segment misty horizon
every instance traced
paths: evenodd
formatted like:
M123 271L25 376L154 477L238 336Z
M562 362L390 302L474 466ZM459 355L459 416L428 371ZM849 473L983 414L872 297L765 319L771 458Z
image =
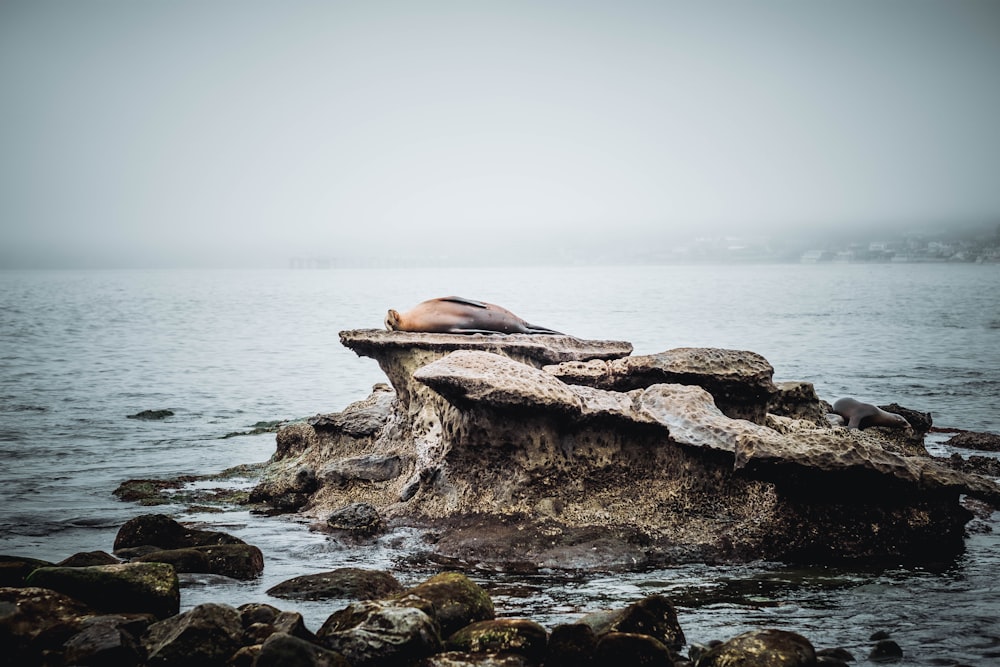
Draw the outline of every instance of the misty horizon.
M655 249L699 236L767 237L788 240L996 227L1000 219L1000 153L999 4L986 2L690 3L661 2L452 4L268 2L81 3L13 0L0 4L0 84L6 95L0 111L0 268L49 267L283 266L294 257L405 258L439 257L468 264L600 255L633 245Z

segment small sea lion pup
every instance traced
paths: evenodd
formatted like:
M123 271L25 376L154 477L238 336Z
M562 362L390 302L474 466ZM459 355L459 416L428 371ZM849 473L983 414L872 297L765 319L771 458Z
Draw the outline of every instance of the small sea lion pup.
M385 319L385 325L388 330L413 332L467 334L481 333L526 334L540 334L563 335L559 332L530 324L511 312L497 305L455 296L450 296L426 301L403 313L390 309Z
M909 428L910 425L905 418L900 415L882 410L876 406L858 401L852 398L841 398L834 403L833 412L841 416L847 423L849 429L862 429L872 426L880 426L892 428Z

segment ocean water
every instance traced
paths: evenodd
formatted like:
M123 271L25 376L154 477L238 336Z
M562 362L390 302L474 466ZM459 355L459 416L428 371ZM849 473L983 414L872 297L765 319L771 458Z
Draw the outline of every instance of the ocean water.
M118 501L111 493L125 479L214 473L235 465L266 460L274 451L274 434L228 437L257 423L338 411L385 379L374 360L359 358L338 343L339 330L381 327L386 308L406 309L426 298L454 294L500 303L536 324L585 338L629 340L639 355L688 345L756 350L773 363L776 380L808 380L830 402L844 395L931 412L937 426L1000 432L1000 265L833 264L360 270L0 272L0 552L58 561L78 551L110 550L119 525L151 509ZM532 617L550 626L657 592L677 599L681 622L690 642L724 639L751 628L778 627L803 633L819 647L844 646L865 665L872 632L884 630L905 649L904 665L1000 664L1000 521L996 514L976 521L965 550L955 561L917 568L879 569L794 568L765 562L733 567L692 566L624 575L526 576L478 575L503 615ZM182 607L212 600L234 604L259 600L302 612L313 630L342 603L297 603L269 598L263 591L286 578L347 565L390 569L403 583L415 583L430 574L406 561L420 540L410 533L394 533L365 548L340 543L289 517L259 517L237 507L223 513L193 512L180 505L154 509L235 534L263 549L266 573L254 583L185 576ZM160 421L129 420L128 414L167 408L175 415ZM931 444L935 454L949 455L939 435Z

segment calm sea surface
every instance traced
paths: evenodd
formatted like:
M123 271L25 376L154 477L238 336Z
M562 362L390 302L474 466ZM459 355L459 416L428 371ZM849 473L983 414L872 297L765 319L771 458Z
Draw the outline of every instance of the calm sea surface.
M119 525L148 509L115 500L111 492L125 479L213 473L238 464L264 461L274 452L274 434L222 438L260 421L291 419L340 410L385 379L373 360L359 358L339 344L339 330L381 327L386 308L405 309L430 297L456 294L501 303L533 323L587 338L629 340L639 355L688 345L756 350L773 363L776 380L808 380L827 401L849 395L868 402L900 404L932 413L936 425L1000 433L1000 265L793 265L285 271L0 272L0 552L58 561L78 551L110 550ZM503 615L532 617L550 625L657 592L677 599L682 625L690 641L705 642L762 626L802 632L819 647L844 646L865 665L872 632L886 630L907 653L903 665L1000 664L1000 514L977 522L961 557L933 567L880 570L804 569L764 563L735 567L694 566L617 576L481 578ZM265 589L292 576L348 565L391 569L403 583L415 583L429 575L402 563L418 538L398 532L363 550L338 543L289 518L262 518L238 509L220 514L188 512L182 505L158 510L238 535L264 550L265 576L253 583L186 577L182 607L212 600L234 605L258 600L303 612L313 631L342 603L295 603L267 598ZM126 418L149 409L172 409L174 416L158 422ZM938 437L931 450L947 455Z

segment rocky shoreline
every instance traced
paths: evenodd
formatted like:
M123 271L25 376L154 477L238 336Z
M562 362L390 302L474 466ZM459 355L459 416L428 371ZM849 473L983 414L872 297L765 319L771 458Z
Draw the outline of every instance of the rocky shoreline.
M549 628L530 618L510 618L468 574L478 569L512 572L611 572L687 563L740 563L765 559L808 564L948 559L960 550L972 516L989 517L1000 501L996 458L937 459L923 447L931 416L893 404L879 407L907 418L909 429L844 429L808 382L774 383L767 359L748 351L687 348L634 358L626 341L583 341L563 336L455 336L360 330L341 333L344 345L377 361L390 381L342 411L280 426L272 460L209 476L124 482L114 495L136 504L244 505L266 513L292 513L313 520L313 528L363 547L369 539L397 528L421 530L425 552L413 557L444 568L414 586L403 587L392 573L351 567L291 578L266 591L278 604L202 604L180 613L183 575L195 573L249 582L261 576L267 557L259 548L229 534L178 523L164 514L143 514L120 527L111 552L80 553L58 563L0 555L0 642L11 665L411 665L423 667L597 665L845 665L856 659L900 661L904 651L885 633L872 633L870 655L853 657L841 647L815 647L805 636L769 627L703 645L687 643L672 601L660 594L622 602L618 607ZM308 629L300 613L280 610L280 600L345 600L355 600L331 613L319 628ZM253 489L186 489L190 482L254 477ZM958 445L996 448L997 435L958 433Z
M621 665L647 665L715 667L738 664L786 666L845 665L856 659L842 647L818 648L796 632L768 628L705 644L688 644L674 605L664 595L652 595L612 609L591 613L576 621L547 628L530 619L504 617L487 592L461 572L444 571L406 589L390 573L351 567L293 578L267 591L274 599L354 599L346 607L333 611L318 630L307 628L301 615L270 604L250 603L238 606L204 603L181 613L179 572L208 572L234 578L254 578L264 568L260 550L227 533L187 527L163 515L149 514L130 520L117 532L114 555L103 552L79 553L59 563L0 556L0 645L4 645L6 664L57 667L72 665L204 665L260 667L410 665L415 667ZM903 650L883 632L872 635L870 661L900 660Z

